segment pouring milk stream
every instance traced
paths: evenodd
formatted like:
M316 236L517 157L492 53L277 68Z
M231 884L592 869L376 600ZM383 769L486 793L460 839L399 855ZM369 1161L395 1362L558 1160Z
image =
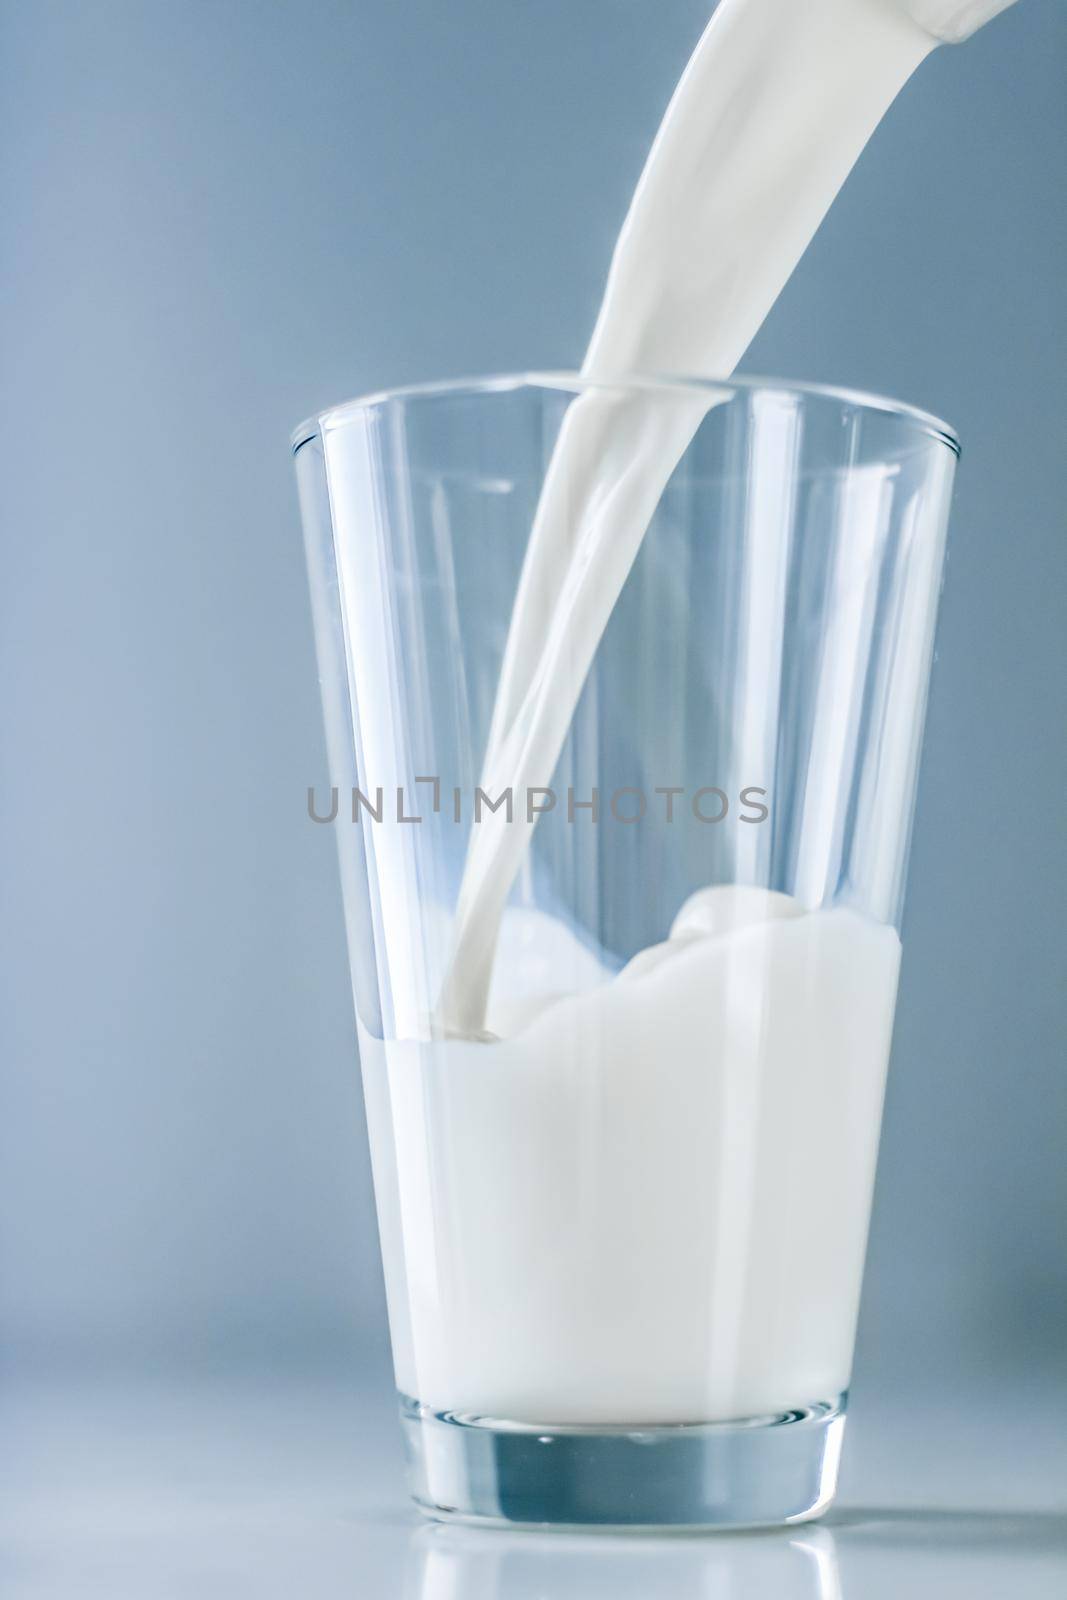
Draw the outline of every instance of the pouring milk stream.
M1002 0L722 0L681 77L654 142L615 249L602 305L583 367L583 376L606 381L639 372L727 377L742 357L882 116L917 66L939 42L962 40L1012 1ZM713 399L705 390L660 405L608 388L587 391L569 409L544 486L513 611L482 776L485 791L548 785L593 656L667 480ZM473 831L455 919L451 960L437 1008L444 1032L477 1038L483 1031L500 919L530 833L500 814Z

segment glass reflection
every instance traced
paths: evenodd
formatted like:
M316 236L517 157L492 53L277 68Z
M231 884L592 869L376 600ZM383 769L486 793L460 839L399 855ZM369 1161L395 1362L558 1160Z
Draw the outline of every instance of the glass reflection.
M650 1600L654 1596L682 1596L704 1600L842 1600L834 1535L824 1527L754 1533L663 1537L511 1532L444 1524L422 1527L411 1540L404 1600L599 1600Z

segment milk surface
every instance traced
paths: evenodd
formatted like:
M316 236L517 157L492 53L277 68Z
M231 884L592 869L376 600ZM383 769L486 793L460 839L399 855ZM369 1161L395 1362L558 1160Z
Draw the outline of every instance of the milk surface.
M764 1416L840 1395L848 1383L899 961L897 933L844 908L808 913L793 902L754 922L726 911L714 931L678 931L651 965L634 964L577 995L545 1002L529 1021L530 997L496 986L487 1021L505 1036L498 1043L360 1040L398 1387L436 1410L539 1423L672 1423ZM548 988L575 970L566 930L537 930Z

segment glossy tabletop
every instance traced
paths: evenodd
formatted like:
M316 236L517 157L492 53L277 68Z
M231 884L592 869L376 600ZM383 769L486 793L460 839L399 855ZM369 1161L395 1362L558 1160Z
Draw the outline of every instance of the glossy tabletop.
M995 1402L976 1404L974 1392L923 1400L919 1412L856 1395L850 1420L839 1502L820 1523L762 1534L661 1537L502 1532L427 1523L407 1506L394 1406L384 1377L372 1385L273 1378L160 1384L147 1382L9 1383L3 1406L3 1596L16 1600L233 1596L400 1597L404 1600L619 1600L695 1596L742 1600L883 1600L929 1596L942 1600L1052 1600L1067 1595L1067 1395L1045 1383L998 1390Z

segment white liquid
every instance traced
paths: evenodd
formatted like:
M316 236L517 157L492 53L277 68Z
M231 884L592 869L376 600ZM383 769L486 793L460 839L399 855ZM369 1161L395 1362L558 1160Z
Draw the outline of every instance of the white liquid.
M398 1386L435 1409L547 1423L700 1421L759 1416L839 1394L848 1384L899 958L896 932L843 909L806 914L779 896L772 920L743 924L759 906L727 910L718 934L674 938L644 973L638 960L613 980L551 1005L513 1037L492 1045L453 1040L426 1044L360 1039ZM576 952L562 929L535 913L510 912L504 923L504 945L530 915L542 953L553 952L561 982L573 982ZM489 1025L508 1032L518 1017L508 996L494 992ZM699 897L729 902L734 890Z
M1010 2L1000 0L722 0L682 76L657 135L616 247L603 303L582 372L607 381L632 372L728 375L749 345L889 104L938 39L962 38ZM546 479L515 604L483 771L486 791L549 785L588 669L665 484L714 397L703 392L662 395L657 403L609 389L588 391L570 408ZM456 914L452 958L438 1007L444 1031L474 1037L483 1029L499 921L530 835L499 814L474 832Z
M439 1008L440 1037L430 1043L360 1039L398 1386L434 1409L545 1423L687 1423L762 1416L838 1395L848 1383L899 960L896 931L845 908L813 910L758 889L705 890L682 910L667 944L643 952L614 979L559 925L534 912L504 914L502 942L525 948L522 960L493 962L506 899L529 832L498 815L475 829L455 923L454 956ZM723 0L672 100L622 231L585 371L603 379L634 370L729 373L759 326L884 110L936 39L960 37L1003 5L884 0ZM714 395L674 390L657 405L609 390L587 392L570 408L545 485L513 616L482 783L489 791L549 784L589 664L666 481ZM475 1042L487 1024L499 1042Z

